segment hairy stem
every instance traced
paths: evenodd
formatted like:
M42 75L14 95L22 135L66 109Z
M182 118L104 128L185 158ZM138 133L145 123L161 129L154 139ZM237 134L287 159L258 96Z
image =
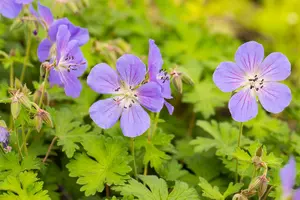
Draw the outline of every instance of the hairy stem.
M237 147L239 148L240 146L242 133L243 131L243 124L241 121L239 129L239 134ZM238 180L238 160L236 157L236 172L235 181L237 184Z
M25 130L24 129L24 125L22 122L22 137L23 143L21 147L20 147L22 151L22 147L24 146L24 150L26 155L28 155L28 151L26 141Z
M15 121L14 122L14 130L17 142L17 146L20 159L21 158L23 158L23 156L20 146L19 141L18 132Z
M46 68L46 72L43 83L42 82L43 85L41 95L39 102L39 106L40 108L43 102L45 90L45 88L47 84L49 74L49 70L47 69Z
M22 72L21 75L20 80L22 83L24 79L27 66L30 52L31 44L32 36L31 29L32 28L28 27L28 36L27 41L26 52L23 64Z
M133 159L134 175L137 179L137 170L135 156L135 147L134 142L135 142L134 138L131 138L131 143L132 153Z
M45 156L43 160L43 163L45 163L48 157L55 142L58 138L56 135L52 140L52 141Z
M12 61L10 68L10 87L13 88L14 86L14 64Z

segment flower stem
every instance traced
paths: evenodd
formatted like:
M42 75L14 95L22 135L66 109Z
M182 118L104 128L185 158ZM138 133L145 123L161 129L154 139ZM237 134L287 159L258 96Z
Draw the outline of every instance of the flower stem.
M43 160L43 163L45 163L48 157L55 142L58 138L56 135L52 140L52 141L45 156Z
M135 142L134 138L131 138L131 143L132 153L133 159L134 175L137 179L137 170L135 156L135 147L134 142Z
M49 74L49 70L47 69L46 68L46 72L43 83L41 84L43 84L41 96L39 102L39 106L40 108L43 102L45 90L45 88L47 84Z
M21 147L20 147L22 151L22 147L24 146L24 150L26 155L28 155L28 151L26 141L25 130L24 129L24 125L22 122L22 135L23 143Z
M12 61L10 68L10 87L13 88L14 86L14 64Z
M14 119L14 130L17 142L17 145L20 159L21 158L23 158L22 152L20 146L19 141L18 132L15 121Z
M239 148L240 146L242 133L243 131L243 124L241 121L239 129L239 134L237 147ZM238 180L238 160L236 157L236 172L235 181L237 184Z
M27 43L26 52L23 64L22 72L21 75L20 80L22 83L24 79L27 66L27 64L29 57L31 45L31 41L32 37L31 29L32 28L28 27L28 36Z
M29 128L27 132L24 140L23 139L23 144L21 145L21 149L23 149L23 146L25 149L24 145L25 147L27 145L27 141L31 133L31 129ZM27 148L28 147L26 147L26 148Z

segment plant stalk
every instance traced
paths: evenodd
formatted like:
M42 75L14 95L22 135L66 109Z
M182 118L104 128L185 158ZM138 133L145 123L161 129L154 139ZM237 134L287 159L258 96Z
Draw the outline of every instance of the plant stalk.
M28 27L28 36L27 43L26 52L23 64L22 73L21 72L20 82L23 82L24 79L27 66L28 62L27 64L29 58L31 45L32 36L31 29L32 28Z
M45 156L43 160L43 163L45 163L48 157L55 142L58 138L56 135L52 140L52 141Z
M241 140L243 129L243 124L241 121L239 129L238 143L237 146L239 149L240 146ZM238 160L236 157L236 172L235 181L237 184L238 180Z

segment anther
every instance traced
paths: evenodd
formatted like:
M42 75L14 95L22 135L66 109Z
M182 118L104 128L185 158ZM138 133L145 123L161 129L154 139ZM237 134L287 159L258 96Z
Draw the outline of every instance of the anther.
M255 87L251 85L250 88L251 89L253 89Z

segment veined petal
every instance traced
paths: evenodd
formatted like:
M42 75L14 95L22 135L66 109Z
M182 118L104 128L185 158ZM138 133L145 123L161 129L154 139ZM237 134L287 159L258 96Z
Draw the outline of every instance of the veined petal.
M174 107L169 103L166 101L164 101L164 105L165 105L170 115L172 115L173 111L174 111Z
M0 15L1 13L4 17L12 19L13 18L17 17L20 12L22 8L22 4L19 4L14 1L10 0L1 0L0 3Z
M43 19L47 25L49 27L53 22L54 21L53 16L51 10L47 7L40 4L40 2L38 2L38 8L39 14Z
M34 0L14 0L17 2L15 3L24 4L28 4L32 2Z
M155 43L155 41L151 39L149 41L149 46L148 63L149 77L151 81L155 81L157 75L162 68L163 62L163 60L159 49Z
M63 84L64 89L67 96L71 96L71 97L75 98L79 97L82 89L82 86L78 78L71 73L66 70L62 70L64 71L59 71L60 78Z
M256 72L256 71L263 60L264 56L264 49L262 45L256 42L252 41L245 43L239 47L235 55L235 59L236 63L239 67L242 70L248 73L251 73Z
M48 34L51 40L52 41L56 41L57 31L58 33L58 27L61 25L66 25L71 34L70 40L77 40L79 45L80 46L81 46L86 43L89 39L89 34L87 29L76 26L75 26L66 18L61 18L63 19L59 19L53 22L51 26L49 28Z
M53 87L55 85L59 85L57 86L63 87L63 83L62 82L58 71L56 71L53 67L50 71L49 78L50 87Z
M52 46L52 42L48 39L45 39L39 44L37 52L38 56L40 62L43 62L48 59L50 52L50 50Z
M157 83L153 82L149 82L141 86L137 91L138 100L144 107L153 112L159 112L162 108L164 103L164 99L162 96L161 89L159 85Z
M146 67L142 61L137 57L133 55L129 54L125 54L118 59L116 64L117 70L119 73L121 78L124 82L130 86L135 86L142 82L144 80L146 72Z
M284 80L290 75L291 71L291 65L289 61L286 56L281 53L277 52L273 53L271 53L271 54L267 56L260 66L261 74L260 72L260 77L265 79L265 81L280 81Z
M111 67L104 63L103 63L96 65L90 72L90 73L87 78L87 82L90 87L95 91L99 93L107 94L111 94L116 93L116 92L120 86L120 81L118 75L115 70L114 71Z
M60 25L58 29L56 40L57 50L56 48L57 56L57 60L59 61L62 54L64 54L67 48L70 37L71 36L69 30L68 32L68 27L65 25Z
M284 196L288 196L292 194L294 183L295 185L296 173L296 163L294 159L294 157L290 157L288 164L285 165L280 171L281 183L283 190Z
M251 90L248 88L244 88L237 93L232 96L229 102L229 109L233 119L236 121L241 122L245 122L253 118L257 115L258 111L258 107L255 96L251 94Z
M213 75L213 80L216 85L221 91L226 92L230 92L235 90L242 86L245 82L245 72L241 69L235 63L231 62L222 62L216 69Z
M127 109L123 109L123 112L121 118L121 128L123 132L124 135L128 137L136 137L144 133L150 126L150 118L146 111L138 104L136 103L131 107Z
M263 88L258 91L257 94L261 103L265 110L272 113L278 113L283 111L290 103L292 98L290 89L285 85L280 83L274 82L268 82L264 83Z
M91 106L89 110L90 116L95 123L100 127L106 129L111 128L118 120L119 119L122 112L122 108L112 99L114 98L108 98L110 99L100 100L96 102Z

